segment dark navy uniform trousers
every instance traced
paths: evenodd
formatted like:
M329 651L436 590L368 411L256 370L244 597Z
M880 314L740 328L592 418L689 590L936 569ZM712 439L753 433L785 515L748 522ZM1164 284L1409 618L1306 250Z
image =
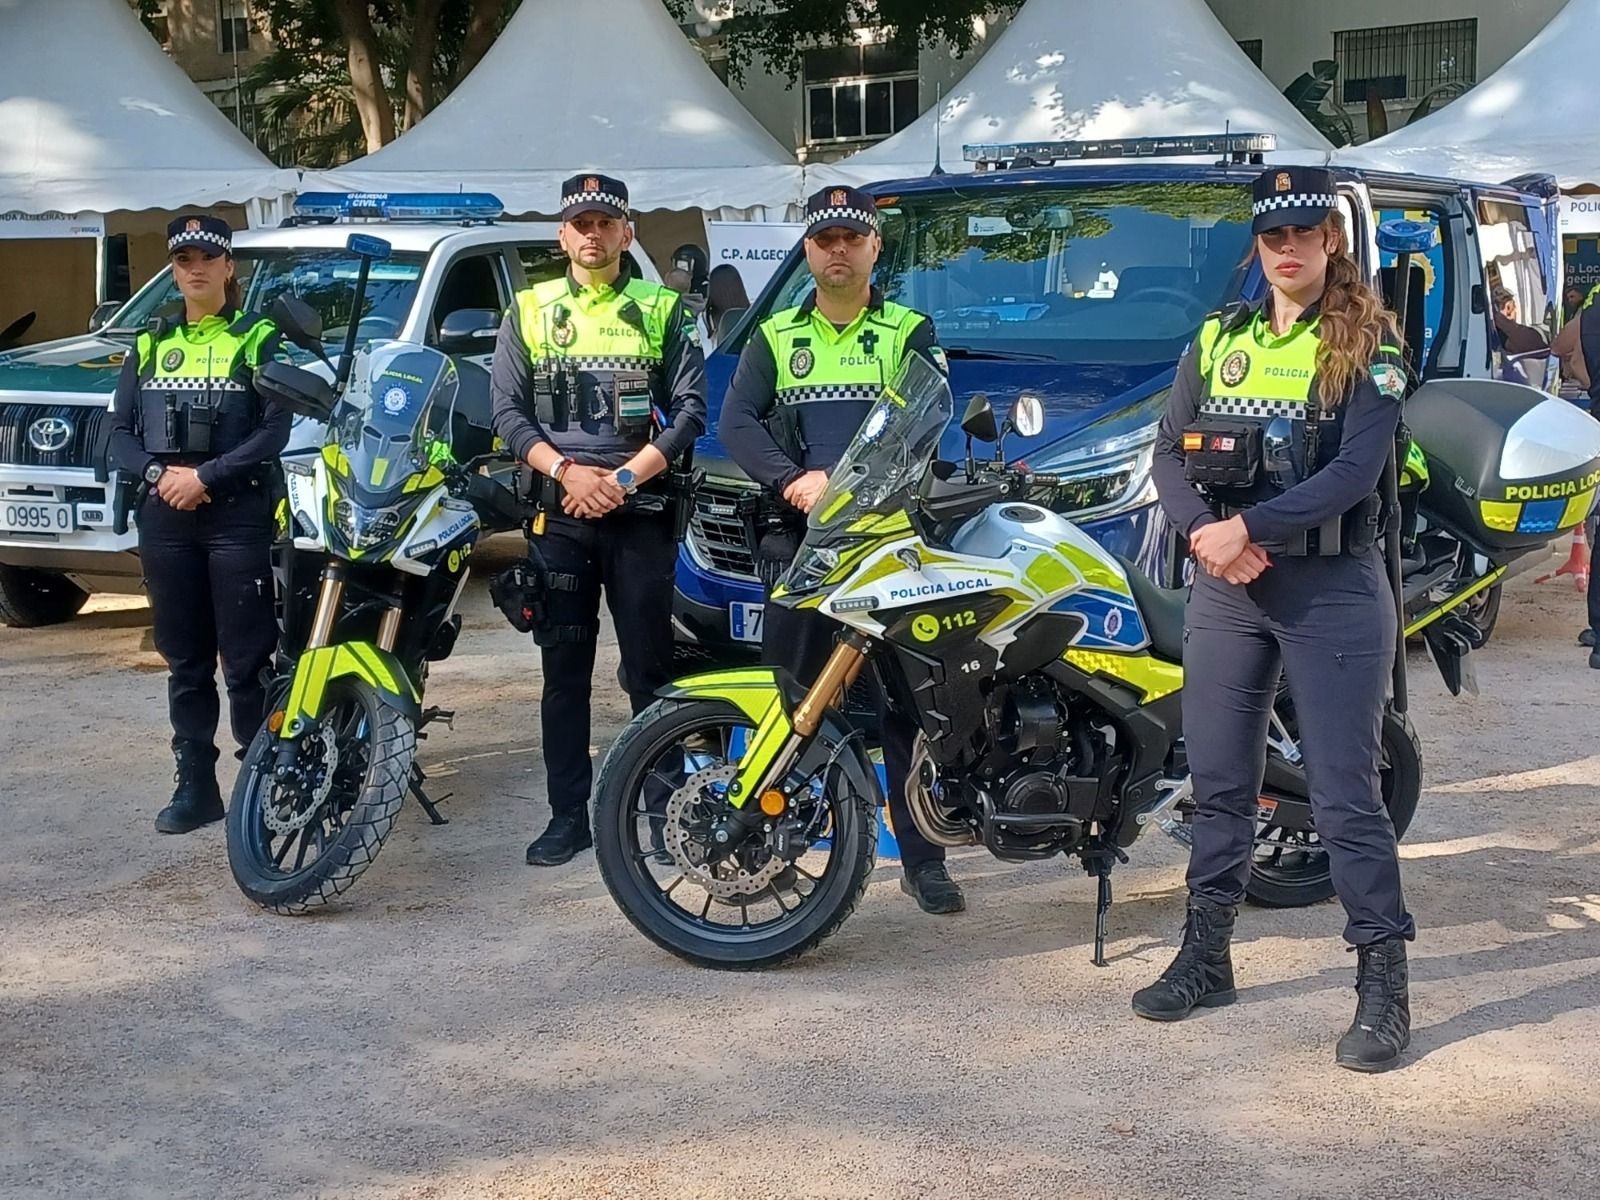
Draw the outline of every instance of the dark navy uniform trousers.
M1354 946L1415 933L1402 894L1394 829L1381 797L1379 777L1381 722L1393 661L1397 624L1392 595L1377 552L1357 555L1295 557L1269 553L1273 563L1254 583L1238 587L1197 571L1186 613L1183 708L1184 740L1195 790L1196 811L1188 883L1191 894L1233 905L1243 900L1248 882L1268 731L1280 666L1294 703L1316 829L1330 862L1333 883L1348 915L1344 938Z
M270 554L273 534L272 498L268 489L254 480L214 496L191 511L180 511L165 504L151 488L137 514L141 562L151 606L155 646L169 665L169 713L175 737L212 745L221 715L215 676L220 655L234 738L241 748L249 745L264 720L265 692L261 674L270 663L278 640Z

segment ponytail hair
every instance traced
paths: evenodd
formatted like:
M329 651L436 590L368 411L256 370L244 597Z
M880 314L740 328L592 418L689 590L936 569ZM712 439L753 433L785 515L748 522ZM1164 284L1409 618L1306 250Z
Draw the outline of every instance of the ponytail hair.
M1325 409L1335 407L1348 397L1356 383L1368 373L1381 345L1402 346L1397 320L1363 278L1351 252L1342 214L1335 210L1322 224L1325 235L1332 235L1325 289L1320 302L1319 343L1316 360L1320 400Z

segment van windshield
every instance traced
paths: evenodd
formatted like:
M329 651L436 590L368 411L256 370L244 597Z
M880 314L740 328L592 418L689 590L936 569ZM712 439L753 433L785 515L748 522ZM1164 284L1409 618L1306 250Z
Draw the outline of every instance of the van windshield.
M956 189L902 196L880 210L884 247L875 279L888 299L932 315L941 342L951 357L1084 364L1152 365L1175 362L1207 313L1238 295L1249 250L1250 195L1248 186L1218 182L1156 181ZM803 260L795 260L789 280L779 290L774 311L800 303L814 286Z

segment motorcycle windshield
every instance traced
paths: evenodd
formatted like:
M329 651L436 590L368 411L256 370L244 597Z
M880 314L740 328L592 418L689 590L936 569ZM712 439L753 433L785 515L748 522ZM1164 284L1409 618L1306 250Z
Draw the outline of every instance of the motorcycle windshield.
M851 527L862 517L910 510L915 504L917 490L954 411L949 381L939 368L919 354L912 354L880 395L829 478L828 484L809 516L800 552L781 584L792 594L811 590L827 575L832 559L827 545L850 535Z
M349 384L329 424L327 445L343 452L342 479L358 504L374 505L402 489L411 476L428 468L433 411L447 414L454 405L459 380L454 362L441 352L409 343L389 341L375 343L355 355Z

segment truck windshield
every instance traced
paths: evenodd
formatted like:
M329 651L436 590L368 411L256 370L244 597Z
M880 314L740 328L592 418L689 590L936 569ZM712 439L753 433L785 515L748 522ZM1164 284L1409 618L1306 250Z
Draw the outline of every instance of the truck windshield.
M322 315L324 343L333 348L341 348L350 314L360 260L342 248L239 249L235 253L236 275L244 292L244 309L264 314L278 295L286 293L298 297ZM358 342L397 336L414 303L427 255L413 252L395 252L389 259L373 263L358 326ZM111 331L131 333L144 328L150 319L168 305L183 302L170 270L164 270L117 314Z
M933 316L940 341L951 357L1067 363L1156 364L1176 361L1206 314L1238 294L1249 248L1250 193L1237 183L1171 181L959 188L907 195L880 209L884 246L876 277L887 298ZM800 303L814 285L803 261L777 295L774 311Z

